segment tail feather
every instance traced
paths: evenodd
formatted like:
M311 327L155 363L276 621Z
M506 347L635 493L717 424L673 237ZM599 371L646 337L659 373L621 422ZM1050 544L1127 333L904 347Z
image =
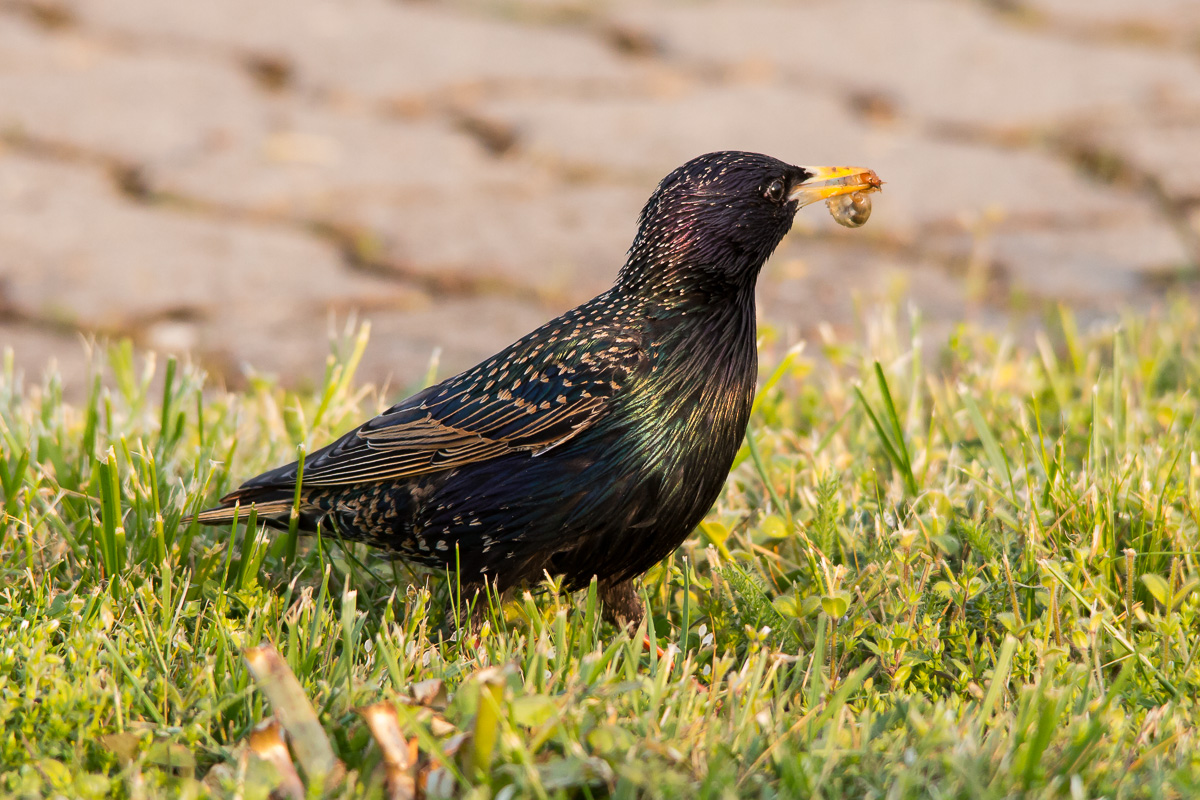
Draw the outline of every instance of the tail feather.
M193 520L203 525L219 525L231 523L236 518L243 521L248 517L251 508L255 509L260 520L266 522L278 521L286 523L294 504L293 499L282 499L262 501L244 500L238 498L219 506L204 510L183 520L183 524L190 524Z

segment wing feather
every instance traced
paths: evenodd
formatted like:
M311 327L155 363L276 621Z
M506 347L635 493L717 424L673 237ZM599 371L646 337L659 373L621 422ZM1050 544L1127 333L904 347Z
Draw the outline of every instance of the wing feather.
M630 380L649 364L642 336L631 335L626 325L609 332L595 328L583 329L584 321L559 319L557 333L562 340L576 334L580 343L568 349L534 348L531 357L528 340L547 333L545 327L484 363L410 397L304 460L303 485L315 487L398 479L451 469L522 450L536 456L561 445L601 419ZM295 485L297 462L257 476L224 499L235 500L268 488ZM573 324L580 330L561 330Z

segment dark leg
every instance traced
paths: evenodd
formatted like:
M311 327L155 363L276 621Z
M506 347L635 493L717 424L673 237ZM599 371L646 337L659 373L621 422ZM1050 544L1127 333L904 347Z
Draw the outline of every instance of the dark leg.
M478 584L469 584L462 586L459 611L460 617L454 620L454 628L463 636L476 636L482 629L483 623L491 619L493 601L498 609L510 599L511 592L505 592L499 597L495 597L495 587Z
M632 634L637 630L644 617L644 608L630 579L614 583L603 581L599 583L599 597L603 604L603 618L619 627L623 627Z

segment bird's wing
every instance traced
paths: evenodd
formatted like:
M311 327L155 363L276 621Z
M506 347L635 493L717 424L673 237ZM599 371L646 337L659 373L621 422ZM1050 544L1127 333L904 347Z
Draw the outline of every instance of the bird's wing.
M305 460L302 482L306 488L402 478L440 471L518 451L540 455L576 436L605 414L612 401L649 360L640 335L623 329L614 331L588 330L579 344L560 347L530 345L528 336L483 364L408 398ZM235 500L243 491L295 483L297 464L291 464L253 478L229 496Z

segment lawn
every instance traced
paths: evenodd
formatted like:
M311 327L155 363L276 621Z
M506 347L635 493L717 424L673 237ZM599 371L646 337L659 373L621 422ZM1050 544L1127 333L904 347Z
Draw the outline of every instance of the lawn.
M1081 333L1065 311L1026 345L966 326L937 341L879 312L856 335L820 341L766 361L749 435L719 503L683 547L644 578L648 636L629 636L601 623L593 590L566 596L547 583L490 610L478 635L458 635L452 620L461 599L452 579L385 560L366 548L237 526L216 530L180 522L251 474L310 450L395 400L353 380L366 329L336 341L319 388L292 392L261 376L235 394L208 384L194 367L137 353L126 342L95 354L95 377L79 402L66 402L56 375L18 377L6 355L0 389L0 795L87 797L411 796L412 785L429 797L1171 798L1200 796L1197 695L1200 686L1200 346L1197 313L1183 306L1156 318L1127 316L1119 327Z

